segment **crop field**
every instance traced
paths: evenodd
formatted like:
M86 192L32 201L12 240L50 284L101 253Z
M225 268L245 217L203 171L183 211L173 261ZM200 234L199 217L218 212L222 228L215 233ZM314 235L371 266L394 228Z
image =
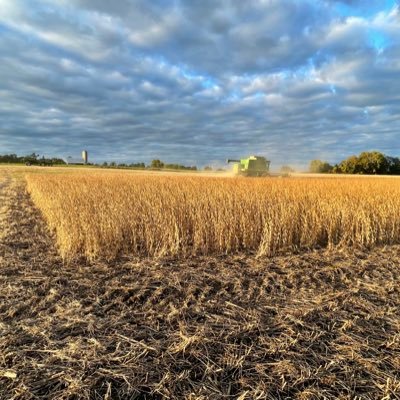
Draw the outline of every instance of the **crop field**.
M400 180L393 178L262 178L246 179L193 175L165 175L108 171L0 167L0 399L86 399L186 399L195 400L218 399L369 399L400 399Z
M375 245L400 244L400 181L396 179L287 179L267 178L261 179L176 176L156 176L95 173L85 177L77 174L59 176L27 175L28 189L36 206L43 214L51 229L55 231L60 254L67 260L83 256L90 260L103 259L110 260L122 255L171 256L194 254L206 255L251 252L259 256L270 256L284 252L325 247L357 247L370 248Z

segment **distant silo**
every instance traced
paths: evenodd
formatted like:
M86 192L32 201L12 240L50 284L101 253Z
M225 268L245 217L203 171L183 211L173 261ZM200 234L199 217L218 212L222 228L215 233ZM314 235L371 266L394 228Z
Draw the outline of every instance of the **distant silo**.
M88 162L88 152L85 150L83 150L82 153L82 158L85 164L89 163Z

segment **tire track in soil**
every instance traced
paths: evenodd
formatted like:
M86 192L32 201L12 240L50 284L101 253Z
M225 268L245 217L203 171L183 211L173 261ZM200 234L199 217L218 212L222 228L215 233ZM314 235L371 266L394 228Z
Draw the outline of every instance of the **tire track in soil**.
M6 235L7 229L7 214L9 211L10 205L10 201L9 196L7 192L11 184L12 180L9 171L0 168L0 241Z
M125 259L108 265L103 263L63 265L52 238L39 214L34 208L22 185L7 193L12 199L7 221L8 235L0 244L0 399L159 399L166 398L211 399L231 398L252 399L312 398L345 399L399 398L400 342L398 335L400 326L399 247L388 247L371 252L333 253L321 252L259 260L249 256L202 257L183 260L172 259L154 260Z
M4 189L5 188L10 185L11 181L11 176L9 172L7 170L1 169L0 172L0 195L3 196L3 193L2 193Z

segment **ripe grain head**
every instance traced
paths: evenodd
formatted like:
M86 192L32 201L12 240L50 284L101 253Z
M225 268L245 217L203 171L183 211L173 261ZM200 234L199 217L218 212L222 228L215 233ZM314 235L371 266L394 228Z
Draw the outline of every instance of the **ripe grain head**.
M303 178L287 179L265 178L258 179L181 176L133 175L118 172L112 173L93 172L84 176L77 174L50 175L38 174L27 176L28 189L37 207L41 210L51 229L55 231L59 249L65 259L83 256L91 260L98 258L113 259L120 255L140 255L151 256L255 252L259 255L273 255L279 252L318 247L355 246L369 247L375 245L400 243L400 182L396 179L340 179Z

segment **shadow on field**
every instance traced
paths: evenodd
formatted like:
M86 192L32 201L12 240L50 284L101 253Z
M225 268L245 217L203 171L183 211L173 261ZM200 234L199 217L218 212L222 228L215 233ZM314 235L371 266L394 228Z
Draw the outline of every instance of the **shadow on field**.
M250 256L202 257L183 260L165 259L161 261L132 259L111 263L63 265L43 222L20 184L13 193L7 223L7 236L0 241L0 399L214 399L229 398L250 399L354 399L400 398L400 289L400 246L377 249L368 253L319 252L260 260Z

